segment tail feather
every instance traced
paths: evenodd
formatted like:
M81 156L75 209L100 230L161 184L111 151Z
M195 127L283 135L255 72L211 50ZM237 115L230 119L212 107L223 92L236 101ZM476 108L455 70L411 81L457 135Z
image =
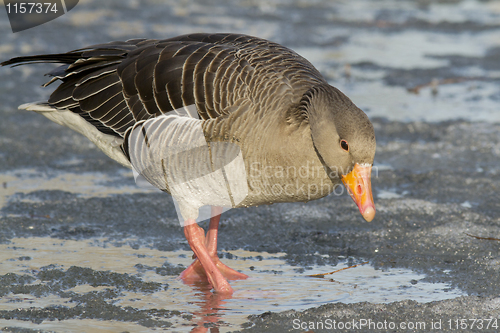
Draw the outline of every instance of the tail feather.
M100 130L81 115L78 114L69 110L59 110L51 106L46 102L35 102L31 103L27 103L20 106L18 108L39 113L55 123L69 128L85 136L91 141L107 155L113 159L126 167L131 168L130 163L122 151L121 146L123 139L114 135L107 134Z
M105 60L110 60L114 57L120 59L129 52L136 49L143 42L149 41L145 39L134 39L125 42L121 41L95 45L65 53L53 54L48 54L16 57L0 63L0 66L6 66L11 65L14 67L27 64L38 63L52 63L71 64L76 65L78 60L94 61Z
M39 112L50 112L57 111L57 110L50 106L47 102L41 101L38 102L26 103L19 106L18 109L23 110Z
M78 60L81 56L81 52L73 52L75 53L53 54L40 55L26 56L16 57L6 61L0 63L1 66L6 66L11 65L14 67L27 64L38 63L57 63L70 64Z

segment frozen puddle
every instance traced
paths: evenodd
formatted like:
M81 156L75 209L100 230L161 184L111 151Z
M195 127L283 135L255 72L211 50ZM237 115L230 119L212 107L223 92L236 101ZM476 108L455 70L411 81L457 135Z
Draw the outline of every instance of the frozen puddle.
M82 197L102 197L114 194L131 193L143 193L151 190L138 187L133 181L132 176L132 172L126 169L122 169L113 177L103 173L97 172L75 173L55 171L48 168L43 172L33 169L20 169L0 173L0 208L6 205L10 197L16 193L28 193L40 190L61 190L78 194Z
M317 266L305 271L287 264L282 254L259 253L240 250L230 252L233 259L223 259L230 267L243 271L251 278L230 283L236 291L231 299L219 299L201 287L186 286L174 276L164 276L157 274L155 269L143 269L160 267L167 262L172 267L189 265L192 261L190 251L164 252L147 248L132 249L128 246L117 247L98 239L77 241L46 238L15 238L8 244L0 244L0 279L10 273L33 276L32 285L45 285L36 275L42 267L53 265L55 269L66 271L73 266L90 268L95 271L107 271L139 278L138 283L160 283L169 286L149 293L122 289L113 297L104 301L122 308L129 307L138 310L160 309L179 312L167 319L172 325L168 330L174 332L188 332L197 324L208 324L217 322L221 332L238 329L247 321L247 316L268 311L301 310L327 303L336 302L348 303L363 302L385 303L409 299L425 302L454 298L465 294L460 291L450 289L448 285L441 283L428 283L421 280L426 277L407 269L376 270L368 264L348 269L320 278L307 277L311 274L325 273L344 268L348 264L340 264L336 266ZM90 319L45 320L40 323L25 321L0 319L0 327L21 327L53 331L70 331L78 326L78 332L140 332L149 330L124 313L124 317L112 320ZM0 310L7 310L55 307L75 308L76 303L55 293L36 295L9 292L0 299ZM94 287L88 284L79 284L63 291L84 295L116 288L112 283Z

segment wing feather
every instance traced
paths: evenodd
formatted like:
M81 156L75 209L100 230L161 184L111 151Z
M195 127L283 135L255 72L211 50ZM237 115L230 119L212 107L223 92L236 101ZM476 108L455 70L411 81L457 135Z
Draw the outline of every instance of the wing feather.
M2 65L15 65L44 62L57 62L63 64L48 74L52 78L46 85L58 80L63 81L49 98L49 105L58 109L67 109L81 116L103 133L123 137L129 127L140 121L147 120L180 108L195 105L199 116L203 120L225 116L239 108L253 112L265 112L276 103L274 94L298 96L289 100L290 105L297 102L305 91L313 84L326 82L317 70L307 61L294 52L278 44L254 37L235 34L203 34L199 33L180 36L163 40L149 39L136 39L95 45L66 53L58 54L18 57L2 63Z

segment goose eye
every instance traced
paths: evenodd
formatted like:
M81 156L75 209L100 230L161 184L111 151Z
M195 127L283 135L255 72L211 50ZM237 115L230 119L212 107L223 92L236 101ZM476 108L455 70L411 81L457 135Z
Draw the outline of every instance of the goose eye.
M342 149L346 151L349 151L349 146L346 140L341 140L340 144Z

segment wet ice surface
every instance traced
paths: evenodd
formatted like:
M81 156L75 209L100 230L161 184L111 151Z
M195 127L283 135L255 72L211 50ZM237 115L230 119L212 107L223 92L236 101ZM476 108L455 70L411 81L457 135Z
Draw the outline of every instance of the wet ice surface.
M185 285L175 277L181 269L192 262L190 251L165 252L143 247L136 249L127 246L116 247L99 238L88 241L61 240L50 238L17 238L0 248L2 254L0 270L11 272L7 279L18 282L15 288L23 288L30 293L6 293L0 302L2 310L20 313L34 307L39 308L60 307L53 315L58 320L70 314L82 316L92 304L91 300L81 301L85 297L91 299L92 293L101 293L103 298L107 300L109 314L95 318L120 320L119 310L130 306L137 310L162 309L168 314L159 320L149 313L144 313L137 323L129 324L128 330L140 330L146 320L153 321L154 326L166 327L172 325L174 330L180 332L189 332L193 322L202 322L208 313L226 329L238 327L246 322L246 316L260 314L264 308L280 311L293 309L304 310L310 307L332 302L354 303L364 301L383 303L411 298L423 302L457 297L463 293L451 290L447 284L422 282L423 276L406 269L375 270L368 264L357 269L343 271L329 278L312 278L305 275L321 273L347 266L342 264L310 267L306 270L290 266L284 259L285 253L272 254L239 250L224 253L228 265L249 275L249 279L231 283L236 290L231 299L212 300L212 309L207 312L203 311L205 305L200 299L213 297L210 292L201 290ZM47 321L39 324L38 329L61 331L69 324L59 321ZM83 327L80 331L105 332L109 323L96 321L91 326ZM134 283L133 288L120 285L121 280L128 280ZM32 323L17 322L20 327L33 327ZM2 326L10 325L7 320L0 320ZM114 312L116 318L109 317ZM108 300L104 293L110 294Z
M288 1L252 1L233 3L218 0L207 3L168 1L84 1L61 19L24 32L12 34L4 11L0 12L0 59L26 54L60 52L102 42L139 37L162 38L190 32L241 32L271 39L291 47L311 61L331 83L342 90L372 118L378 139L373 184L377 215L373 223L364 223L350 197L333 195L310 203L284 204L229 211L222 216L219 246L223 261L251 276L248 280L231 282L237 292L232 299L219 299L201 286L186 286L175 278L192 260L172 202L166 194L148 191L134 185L132 174L98 152L88 140L37 115L16 110L17 104L46 99L51 89L39 88L50 65L0 69L0 294L0 326L12 331L89 331L138 332L152 329L185 332L195 327L264 332L293 331L292 320L314 321L325 317L340 320L367 319L400 322L419 319L425 321L459 318L500 318L499 256L500 116L497 105L500 98L500 4L496 1ZM317 279L305 275L329 272L365 261L369 263Z

